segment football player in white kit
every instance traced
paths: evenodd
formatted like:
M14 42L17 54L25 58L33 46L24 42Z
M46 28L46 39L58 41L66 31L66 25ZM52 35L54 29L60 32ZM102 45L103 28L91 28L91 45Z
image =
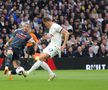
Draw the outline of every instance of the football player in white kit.
M37 61L25 74L27 75L39 67L43 61L44 60L50 58L48 57L53 57L58 54L60 56L62 49L63 51L66 46L67 40L68 42L69 35L68 31L63 28L58 24L52 21L50 17L44 17L42 20L44 24L48 29L49 27L49 32L45 37L51 40L49 44L43 51L40 55L40 56L35 58L36 61L37 59ZM49 72L50 76L48 80L49 81L53 80L55 77L56 76L55 73L53 73L51 69L50 69L48 65L45 66L47 71ZM62 45L62 38L64 35L64 41Z

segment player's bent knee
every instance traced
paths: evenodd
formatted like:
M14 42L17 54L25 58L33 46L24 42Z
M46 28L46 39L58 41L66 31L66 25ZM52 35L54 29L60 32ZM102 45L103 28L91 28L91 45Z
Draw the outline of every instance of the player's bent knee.
M36 61L39 60L39 57L36 56L35 59Z
M13 51L12 50L8 50L7 53L8 54L12 54L13 56Z
M43 61L49 58L50 56L47 54L40 54L39 56L35 56L35 58L33 59L38 60L42 60Z

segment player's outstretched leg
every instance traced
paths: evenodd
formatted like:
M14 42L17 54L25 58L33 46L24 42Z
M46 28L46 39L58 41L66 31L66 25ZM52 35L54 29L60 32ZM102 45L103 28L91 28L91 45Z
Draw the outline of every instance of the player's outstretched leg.
M43 61L39 60L35 63L34 64L26 73L28 75L29 74L40 66L42 62Z
M47 64L47 62L46 64L43 60L49 57L49 55L47 54L41 54L40 56L35 58L35 60L37 60L36 64L35 62L34 65L26 72L23 73L26 75L28 75L29 74L40 66L41 66L46 70L47 70L50 76L51 77L47 80L49 81L53 80L55 77L56 76L54 72L53 74L53 72Z
M48 81L52 81L56 76L56 74L54 73L52 74L51 74L48 80Z
M28 75L34 70L37 69L40 66L44 69L49 73L49 78L48 81L52 81L56 77L56 74L55 73L53 73L53 71L50 69L50 67L48 66L47 63L44 62L44 61L41 61L41 64L40 64L40 61L38 61L31 67L31 69L27 71L24 71L22 72L25 78ZM40 65L39 64L40 64Z
M12 54L8 54L5 59L5 66L4 73L5 75L8 74L10 63L12 59Z

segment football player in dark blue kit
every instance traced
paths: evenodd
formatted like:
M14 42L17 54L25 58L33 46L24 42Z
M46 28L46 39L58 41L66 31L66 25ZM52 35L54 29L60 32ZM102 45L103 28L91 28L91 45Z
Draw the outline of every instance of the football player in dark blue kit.
M6 54L5 65L4 74L7 74L11 65L11 62L14 68L11 72L11 74L16 74L16 67L17 69L20 65L19 57L20 58L22 56L24 48L25 48L27 42L34 42L35 44L35 42L31 36L30 37L29 30L31 29L29 24L27 23L26 22L23 26L23 28L15 30L15 32L13 36L13 37L10 38L8 42L7 42L5 46L6 50Z

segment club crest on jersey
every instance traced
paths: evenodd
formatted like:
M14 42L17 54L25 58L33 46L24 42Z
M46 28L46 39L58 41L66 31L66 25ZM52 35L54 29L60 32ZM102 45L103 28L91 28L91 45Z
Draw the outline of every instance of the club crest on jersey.
M51 48L49 48L49 51L52 52L54 50Z
M19 38L24 39L28 36L23 34L24 33L17 33L16 36Z

